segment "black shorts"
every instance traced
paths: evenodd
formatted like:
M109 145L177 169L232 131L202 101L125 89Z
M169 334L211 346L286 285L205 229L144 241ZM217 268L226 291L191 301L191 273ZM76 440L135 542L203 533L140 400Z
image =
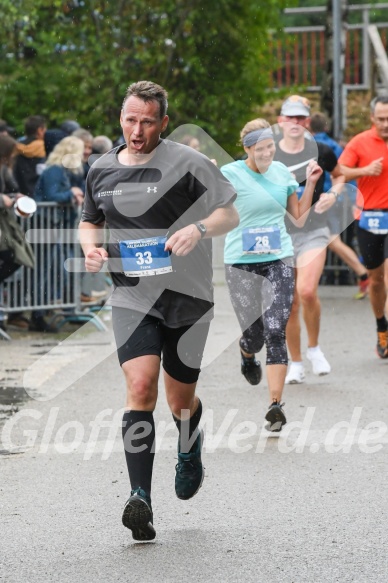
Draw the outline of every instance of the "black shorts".
M162 320L153 316L145 315L129 309L112 307L112 322L120 365L127 361L140 356L149 355L156 355L162 358L163 369L173 378L184 383L191 384L198 380L203 353L210 326L208 322L174 328L165 326Z
M388 260L388 235L384 235L374 234L361 228L357 220L357 236L361 255L366 268L369 269L375 269L382 265L387 258Z

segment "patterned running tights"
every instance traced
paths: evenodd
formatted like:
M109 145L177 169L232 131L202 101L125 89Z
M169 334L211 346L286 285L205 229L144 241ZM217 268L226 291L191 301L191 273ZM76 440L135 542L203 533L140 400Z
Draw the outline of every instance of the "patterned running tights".
M266 364L287 364L288 360L285 336L286 326L290 315L294 292L294 272L293 261L290 257L286 259L260 263L225 265L226 280L228 285L231 301L242 331L240 346L244 351L251 354L259 352L265 344L267 352Z

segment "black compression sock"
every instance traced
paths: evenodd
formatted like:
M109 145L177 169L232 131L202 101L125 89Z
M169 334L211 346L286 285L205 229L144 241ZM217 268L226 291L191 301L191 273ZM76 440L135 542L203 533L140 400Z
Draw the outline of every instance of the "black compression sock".
M388 325L388 323L385 317L384 316L381 318L376 319L377 325L377 331L379 332L383 332L387 331Z
M174 421L178 429L180 435L179 439L183 438L180 449L181 453L188 453L192 452L195 448L195 444L194 442L188 451L188 442L195 432L195 437L199 433L195 430L197 430L202 414L202 403L198 398L198 406L196 410L192 416L187 421L182 421L173 415Z
M126 460L132 491L141 487L150 498L151 492L152 472L155 452L155 427L154 423L153 412L129 410L125 412L123 416L123 424L122 433L124 444Z

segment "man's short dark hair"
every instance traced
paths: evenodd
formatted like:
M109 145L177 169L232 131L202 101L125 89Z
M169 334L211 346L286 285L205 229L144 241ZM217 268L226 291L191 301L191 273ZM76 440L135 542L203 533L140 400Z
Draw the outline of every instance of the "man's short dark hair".
M24 124L24 129L26 137L34 137L39 128L46 128L47 124L46 120L43 116L37 115L33 115L26 118Z
M373 114L375 110L377 103L388 104L388 95L381 95L376 97L371 101L370 105L371 113Z
M327 121L326 116L322 113L318 112L314 114L313 114L310 119L310 128L313 134L317 133L326 132L327 130Z
M146 102L156 101L159 103L160 119L163 119L167 113L168 105L168 95L165 89L158 84L148 81L139 81L130 85L127 90L123 101L122 108L123 110L128 97L134 96Z

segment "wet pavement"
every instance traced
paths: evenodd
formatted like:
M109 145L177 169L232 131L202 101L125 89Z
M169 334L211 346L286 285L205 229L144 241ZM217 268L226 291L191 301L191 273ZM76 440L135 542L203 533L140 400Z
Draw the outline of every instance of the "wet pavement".
M0 456L0 580L9 583L88 582L169 583L268 583L387 583L388 563L386 543L388 496L386 481L388 466L388 361L375 357L375 325L368 300L354 301L355 287L323 287L321 346L333 369L330 375L316 378L306 361L306 382L285 388L284 399L288 423L279 437L263 438L262 427L268 404L266 375L258 387L249 385L241 375L235 324L223 289L219 290L221 302L197 390L203 402L205 482L196 496L187 502L177 499L174 492L177 434L166 400L162 381L154 420L161 443L155 457L152 500L157 538L151 543L135 543L121 522L122 509L130 491L122 444L120 425L126 387L109 334L95 331L71 336L65 343L53 338L15 338L14 343L0 344L1 355L0 378L8 389L5 407L20 408L0 427L1 447L12 455ZM28 384L28 402L18 388Z
M27 404L30 398L24 387L23 380L25 372L29 366L35 362L40 355L48 353L51 349L59 343L63 337L63 333L60 335L49 335L45 334L16 331L9 329L8 332L11 337L12 341L0 340L0 429L9 418L16 413ZM0 447L0 455L4 455L10 452Z

